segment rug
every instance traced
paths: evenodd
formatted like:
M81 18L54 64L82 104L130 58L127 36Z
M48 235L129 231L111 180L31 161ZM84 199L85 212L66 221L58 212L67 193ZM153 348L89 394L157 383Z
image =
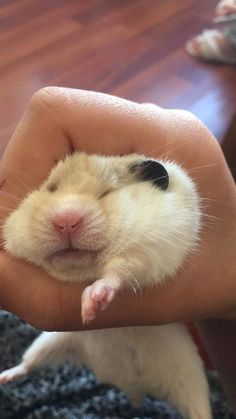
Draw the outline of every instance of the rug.
M166 403L147 396L139 408L134 408L125 395L117 389L107 384L100 384L93 373L85 367L78 369L66 364L54 370L48 368L35 372L29 376L21 379L14 383L0 386L0 419L52 419L56 418L65 419L157 419L182 419L178 413ZM13 366L18 363L24 350L40 332L33 328L15 316L0 310L0 346L1 350L0 365L0 371ZM234 415L229 411L226 400L221 387L217 373L212 371L207 373L211 391L211 401L214 415L214 419L236 419Z

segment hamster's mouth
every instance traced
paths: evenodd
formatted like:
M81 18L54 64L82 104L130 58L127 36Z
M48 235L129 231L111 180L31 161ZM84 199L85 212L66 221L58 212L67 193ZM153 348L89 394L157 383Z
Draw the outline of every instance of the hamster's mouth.
M72 260L88 259L95 258L97 255L98 251L94 251L86 249L66 248L65 249L59 250L51 254L48 258L51 262L57 259Z

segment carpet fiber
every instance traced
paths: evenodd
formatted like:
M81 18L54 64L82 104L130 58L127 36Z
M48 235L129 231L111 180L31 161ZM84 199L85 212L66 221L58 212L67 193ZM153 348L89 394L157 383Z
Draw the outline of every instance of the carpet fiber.
M44 418L51 419L55 418L72 419L124 419L128 418L139 419L181 419L181 416L164 402L155 400L150 397L146 397L139 409L134 409L125 395L116 389L108 385L98 383L93 373L85 368L77 370L67 364L55 370L45 369L34 373L30 376L15 383L0 386L0 419L33 419ZM16 364L20 359L22 353L39 332L9 313L0 311L0 346L1 350L0 371ZM214 415L214 419L236 419L229 411L216 373L212 372L208 375L211 389L211 397Z

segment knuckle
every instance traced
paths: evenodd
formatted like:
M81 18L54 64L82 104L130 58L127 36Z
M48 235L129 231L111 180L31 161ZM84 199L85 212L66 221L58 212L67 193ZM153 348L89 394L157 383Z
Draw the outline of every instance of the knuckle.
M48 86L42 88L34 93L30 100L29 105L30 109L33 110L37 110L43 108L51 109L55 109L60 101L60 99L63 93L61 88L60 87L52 86Z
M186 110L178 110L176 115L178 119L182 124L182 128L187 134L189 139L196 150L205 154L204 146L210 147L211 152L216 152L216 154L219 154L220 148L218 142L214 136L203 122L195 115L191 112Z

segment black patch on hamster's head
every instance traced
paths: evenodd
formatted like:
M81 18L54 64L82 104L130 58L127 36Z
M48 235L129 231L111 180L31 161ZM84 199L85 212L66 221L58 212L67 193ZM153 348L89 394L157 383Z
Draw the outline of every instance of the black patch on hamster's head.
M161 190L165 190L168 188L169 182L169 176L167 171L164 166L160 163L154 160L139 160L141 161L136 161L136 162L129 166L129 170L132 174L133 172L137 178L142 181L150 181L154 184L153 185L161 189Z

